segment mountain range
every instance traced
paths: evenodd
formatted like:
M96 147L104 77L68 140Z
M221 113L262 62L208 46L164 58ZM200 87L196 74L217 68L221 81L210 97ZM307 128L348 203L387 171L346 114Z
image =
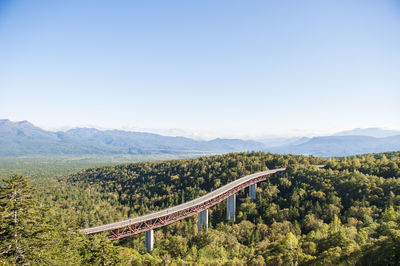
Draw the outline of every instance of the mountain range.
M172 154L176 155L191 154L208 154L247 151L258 151L273 152L285 154L289 153L327 157L400 150L400 131L386 130L377 128L357 129L337 133L331 136L314 137L268 138L258 140L224 139L217 138L209 141L199 140L183 137L174 137L142 132L134 132L118 130L100 130L93 128L76 128L65 131L52 132L40 128L27 121L14 122L3 118L0 122L0 156L47 155L105 155L120 154L143 155Z
M375 153L400 150L400 135L380 138L358 135L349 135L345 136L333 136L313 137L306 142L299 144L273 147L266 149L270 152L285 154L291 154L312 155L322 157L334 157L355 155L358 154Z
M138 154L142 155L155 154L186 154L190 153L197 154L223 153L235 151L254 150L260 150L264 148L264 144L250 140L246 141L238 139L216 139L209 141L203 141L182 137L173 137L141 132L133 132L118 130L100 130L92 128L77 128L66 131L61 131L55 132L47 131L35 126L27 121L13 122L3 118L0 122L0 156L41 155L74 155L95 154L99 155L122 154Z
M334 134L334 136L351 136L358 135L374 137L379 138L389 137L393 136L400 135L400 131L392 130L385 130L378 128L354 128L356 129L346 131L342 131Z

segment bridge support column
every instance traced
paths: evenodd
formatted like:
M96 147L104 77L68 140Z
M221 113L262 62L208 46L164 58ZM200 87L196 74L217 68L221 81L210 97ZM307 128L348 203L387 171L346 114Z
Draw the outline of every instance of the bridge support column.
M207 232L208 226L208 209L207 209L203 211L202 210L199 214L198 212L198 232L200 232L203 227Z
M236 194L233 194L227 198L227 208L226 210L227 220L231 221L235 221L236 203Z
M148 230L150 231L145 231L145 245L148 252L152 251L154 247L154 231L152 230Z
M253 184L249 186L249 195L251 199L256 199L256 190L257 184Z

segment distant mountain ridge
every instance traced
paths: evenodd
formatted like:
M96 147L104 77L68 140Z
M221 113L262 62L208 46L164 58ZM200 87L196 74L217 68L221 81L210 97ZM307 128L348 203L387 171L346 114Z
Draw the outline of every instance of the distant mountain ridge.
M392 151L396 151L400 150L400 135L381 138L369 137L371 136L348 135L350 136L336 136L314 137L307 142L296 145L292 145L268 148L266 151L284 154L294 154L311 155L323 157L331 157L346 156L358 154L375 153Z
M400 131L392 130L387 130L379 128L356 128L352 130L343 131L336 133L332 136L349 136L354 135L375 137L377 138L381 138L393 136L400 135Z
M75 155L96 154L100 155L113 154L139 154L143 155L152 154L177 154L200 153L219 153L241 151L261 150L265 148L264 144L254 141L248 141L237 139L217 139L209 141L201 141L183 137L170 137L151 133L139 132L131 132L119 130L100 130L92 128L76 128L66 131L50 132L35 126L27 121L13 122L7 119L2 119L0 122L0 156L35 155Z
M176 155L199 154L210 154L245 151L262 151L286 154L294 154L311 155L325 157L344 156L367 153L374 153L400 150L400 131L396 136L397 131L390 131L377 128L363 129L357 129L340 132L331 136L315 137L311 138L305 137L279 138L259 140L259 141L235 139L216 139L208 141L196 140L190 138L165 136L151 133L116 130L100 130L93 128L76 128L65 131L52 132L44 130L27 121L14 122L3 118L0 122L0 156L45 155L108 155L117 154L146 155L169 154Z
M306 142L311 139L308 137L273 137L269 138L265 138L257 139L257 141L261 142L268 147L272 147L283 146L299 144Z

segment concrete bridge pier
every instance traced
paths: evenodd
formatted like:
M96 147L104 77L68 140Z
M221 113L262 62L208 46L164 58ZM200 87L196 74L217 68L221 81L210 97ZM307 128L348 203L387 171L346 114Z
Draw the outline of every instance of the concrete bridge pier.
M227 198L227 208L226 210L227 220L231 221L235 221L236 203L236 194L233 194Z
M208 209L207 209L203 211L202 210L199 214L198 212L198 231L199 233L202 229L203 227L207 232L208 226Z
M249 195L251 199L256 199L256 192L257 184L253 184L249 186Z
M145 245L148 252L152 251L154 247L154 230L148 230L150 231L145 231Z

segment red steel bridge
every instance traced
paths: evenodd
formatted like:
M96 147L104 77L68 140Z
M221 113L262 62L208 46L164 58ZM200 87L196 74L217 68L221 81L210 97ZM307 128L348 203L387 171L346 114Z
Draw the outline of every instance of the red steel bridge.
M256 199L256 184L273 176L283 174L286 168L279 168L248 175L231 182L207 194L195 199L176 206L152 213L122 221L89 228L80 231L85 234L94 234L104 232L110 232L109 238L112 240L118 239L144 232L146 233L145 237L146 247L150 252L153 248L154 239L153 234L153 229L159 228L185 218L198 214L198 222L199 230L203 227L208 227L208 208L212 207L227 198L227 219L233 221L235 220L236 199L235 194L244 188L249 187L249 193L251 198ZM323 167L323 165L319 165L316 167Z

